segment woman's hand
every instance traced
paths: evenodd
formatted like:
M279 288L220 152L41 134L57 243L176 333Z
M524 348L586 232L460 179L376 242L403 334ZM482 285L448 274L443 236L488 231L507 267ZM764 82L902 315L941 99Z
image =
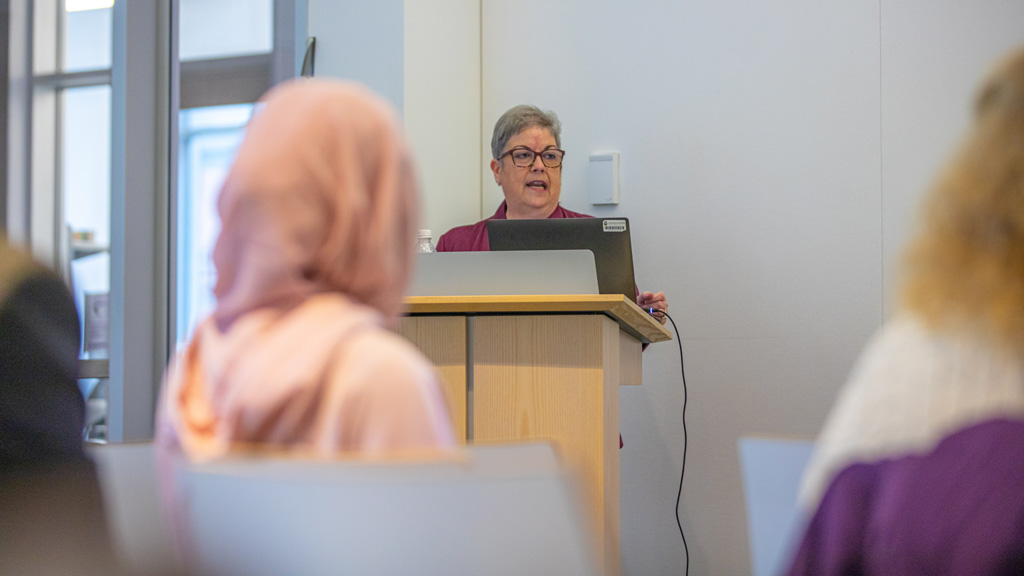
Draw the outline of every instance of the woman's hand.
M637 302L638 306L645 310L654 309L653 315L659 320L661 324L665 324L667 319L665 315L657 313L660 311L667 312L668 308L667 300L663 292L659 292L653 293L644 291L637 296Z

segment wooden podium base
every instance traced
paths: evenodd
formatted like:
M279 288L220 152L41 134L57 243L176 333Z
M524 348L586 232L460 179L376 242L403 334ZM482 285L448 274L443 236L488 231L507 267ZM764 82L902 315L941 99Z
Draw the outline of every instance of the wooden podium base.
M489 443L545 440L555 445L564 466L578 483L581 508L592 530L593 542L608 576L621 573L619 518L619 385L641 384L641 343L671 339L666 329L622 296L585 295L575 296L419 297L407 299L410 315L401 319L399 331L437 365L442 379L453 427L461 442Z

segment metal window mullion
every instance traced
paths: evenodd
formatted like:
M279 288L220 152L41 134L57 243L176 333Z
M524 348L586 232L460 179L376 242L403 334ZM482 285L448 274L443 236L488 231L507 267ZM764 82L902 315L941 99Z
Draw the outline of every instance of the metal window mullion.
M55 60L56 66L55 71L59 73L63 71L65 66L65 58L66 36L65 31L67 27L67 13L63 8L64 0L50 0L56 2L56 20L54 29L56 30L55 48L56 48Z
M272 84L272 71L274 64L273 54L252 55L183 62L180 66L180 105L183 109L255 102Z
M32 59L30 69L33 74L53 74L59 72L57 52L59 48L59 42L58 15L61 9L59 0L30 0L33 4L32 17L29 23L33 30Z
M29 166L30 174L29 225L29 245L35 258L56 270L60 270L59 227L59 167L58 158L60 135L58 92L51 87L36 84L34 78L29 81L29 96L32 102L31 111ZM58 72L57 54L59 42L59 0L40 0L32 3L30 26L32 30L31 59L28 70L33 77L41 70L51 73Z
M178 168L180 143L179 142L179 114L181 102L180 23L180 0L168 0L169 4L167 58L169 67L168 92L169 101L167 123L168 128L167 149L168 200L166 205L167 215L165 219L167 230L165 235L168 259L166 263L165 302L166 306L164 356L168 360L174 356L178 339L177 329L178 281L178 239L179 197Z
M4 87L0 92L0 175L7 176L8 148L8 102L9 82L8 57L2 57L0 61L0 86ZM6 55L10 54L10 9L8 0L0 0L0 53ZM0 181L0 230L7 220L8 188L6 181Z
M110 84L112 75L111 68L103 69L65 73L61 73L38 75L34 78L34 83L38 86L42 86L60 89L96 86Z
M8 239L13 243L28 247L31 241L32 131L31 119L33 115L33 22L34 2L30 0L11 0L9 4L9 60L8 64L9 84L3 88L8 89L8 128L6 217L0 226L5 227Z
M167 148L171 134L171 68L170 39L173 0L154 0L147 2L115 2L113 12L111 223L111 289L110 312L111 341L110 364L109 441L118 442L152 439L157 391L166 360L168 251L167 241L169 184Z
M299 26L297 21L298 15L296 7L296 0L274 0L273 7L273 63L271 67L270 78L271 85L297 76L301 61L296 61L297 44L296 39ZM305 22L301 22L302 33L302 44L305 44Z
M53 224L55 248L54 252L58 272L69 286L71 282L70 267L71 252L70 237L65 224L65 179L64 162L65 152L64 148L65 104L65 94L63 89L54 90L54 114L55 120L53 140L54 145L53 164L53 189L54 199Z
M57 217L59 210L59 201L57 180L59 167L58 161L60 129L58 119L58 92L50 88L33 85L31 98L32 102L30 162L31 177L30 224L29 228L31 252L37 260L56 270L60 268L59 261Z

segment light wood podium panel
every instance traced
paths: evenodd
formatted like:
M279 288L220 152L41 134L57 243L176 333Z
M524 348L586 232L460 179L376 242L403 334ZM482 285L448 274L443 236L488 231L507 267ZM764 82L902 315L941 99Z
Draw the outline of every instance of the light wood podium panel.
M564 465L578 481L582 507L592 529L595 548L603 559L605 575L618 575L621 571L619 519L619 385L641 384L641 343L663 341L672 338L664 327L623 296L603 295L571 296L504 296L412 297L407 299L408 316L402 318L399 331L439 367L453 426L461 441L481 443L546 440L554 444Z
M466 426L467 422L467 317L454 316L416 317L401 317L398 332L413 343L438 369L449 415L456 438L462 444L466 444L467 434Z

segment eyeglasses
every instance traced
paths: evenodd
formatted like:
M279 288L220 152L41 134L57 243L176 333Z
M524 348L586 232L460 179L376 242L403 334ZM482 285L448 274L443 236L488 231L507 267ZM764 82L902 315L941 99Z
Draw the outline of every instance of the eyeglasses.
M521 148L514 148L500 155L497 159L500 160L506 156L511 156L514 165L518 167L529 167L533 165L536 157L540 155L543 165L550 168L558 168L562 163L565 151L559 149L551 148L536 152L528 148L523 147Z

